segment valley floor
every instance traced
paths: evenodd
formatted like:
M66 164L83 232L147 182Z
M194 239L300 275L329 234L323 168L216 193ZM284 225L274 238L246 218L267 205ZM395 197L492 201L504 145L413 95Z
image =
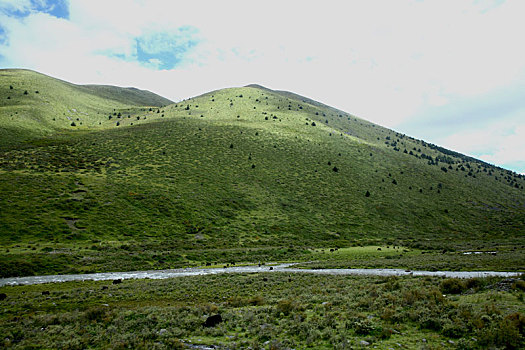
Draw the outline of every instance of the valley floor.
M0 331L2 348L52 348L71 349L94 348L124 348L145 349L184 348L191 344L205 344L230 349L346 349L360 347L387 349L503 348L514 349L523 347L525 320L525 281L520 278L485 278L463 279L432 277L331 276L269 272L261 273L192 276L160 280L125 280L120 283L104 281L71 282L25 286L6 286L0 288ZM222 321L213 327L203 327L208 316L221 314Z
M492 245L483 250L469 249L452 251L428 250L395 246L360 246L341 248L311 248L290 246L219 249L178 249L167 243L150 244L127 242L103 242L92 244L72 244L62 243L33 243L4 245L0 257L0 278L24 276L64 274L80 274L119 271L161 270L203 266L208 265L219 267L232 265L255 264L270 262L314 262L298 266L305 268L391 268L432 271L504 271L525 272L525 249L518 245Z

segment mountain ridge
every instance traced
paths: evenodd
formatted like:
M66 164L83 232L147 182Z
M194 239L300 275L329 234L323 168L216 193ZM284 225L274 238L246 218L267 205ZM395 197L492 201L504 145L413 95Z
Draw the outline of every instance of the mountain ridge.
M139 99L132 102L133 104L143 106L150 106L160 107L160 106L174 103L174 102L166 98L148 90L142 90L135 87L123 87L114 85L98 84L74 84L62 79L56 78L50 76L30 69L18 68L4 68L0 70L0 76L5 72L13 73L24 72L35 75L43 76L47 79L52 79L61 83L69 85L75 88L79 88L99 97L104 94L104 89L109 96L103 96L121 103L129 103L132 99L130 98L134 96ZM118 94L117 90L121 90L120 94L127 95L118 99L113 95ZM140 96L140 94L144 94L146 96Z

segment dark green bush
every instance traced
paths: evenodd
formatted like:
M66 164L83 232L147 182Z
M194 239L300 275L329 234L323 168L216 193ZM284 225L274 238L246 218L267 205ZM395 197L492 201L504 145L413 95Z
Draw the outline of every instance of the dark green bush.
M466 282L458 278L447 278L440 283L441 291L445 294L459 294L466 290Z
M442 320L437 316L439 315L431 314L425 314L418 320L419 326L423 329L427 329L431 330L440 331L442 328Z
M298 304L295 300L291 299L283 299L278 302L277 306L277 310L287 316L293 311L298 309L299 308Z
M497 323L493 322L490 326L483 329L478 332L478 344L484 348L489 348L502 347L506 349L519 349L523 343L523 337L513 322L507 319L505 319Z
M442 333L446 336L453 338L459 338L464 335L467 330L466 325L462 322L461 321L456 319L457 320L447 320L444 324L442 329Z
M370 335L378 333L382 333L382 327L377 324L371 320L367 318L368 319L359 319L353 322L352 327L357 335Z
M85 312L85 316L87 320L92 321L98 322L104 320L102 319L106 316L107 310L107 308L103 307L92 307Z
M521 280L519 280L515 282L513 286L514 289L518 289L522 291L525 291L525 281Z
M482 280L478 278L471 278L466 280L465 281L465 285L466 289L473 289L478 290L482 285Z

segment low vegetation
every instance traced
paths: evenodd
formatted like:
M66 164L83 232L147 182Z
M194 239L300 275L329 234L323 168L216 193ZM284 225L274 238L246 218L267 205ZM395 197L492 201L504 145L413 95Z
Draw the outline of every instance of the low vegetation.
M336 249L314 249L309 256L309 262L297 266L317 269L322 268L397 268L414 270L433 271L525 271L525 251L523 246L498 246L496 250L467 251L463 250L444 250L440 251L394 246L367 246Z
M0 83L0 129L8 136L1 138L0 155L0 270L3 276L177 267L214 263L298 260L319 260L311 248L372 246L405 246L426 253L417 257L401 253L380 261L384 266L437 268L448 267L522 270L525 214L524 177L367 122L352 115L291 94L253 87L220 90L168 106L132 106L129 97L119 99L118 88L85 89L28 71L3 70ZM497 251L497 256L464 257L462 251ZM354 261L331 261L332 266L353 265ZM441 263L443 251L452 258L449 265ZM362 261L362 266L378 265L378 261ZM150 95L141 95L141 103Z
M192 266L295 261L309 268L387 267L428 270L492 270L525 271L525 180L524 176L404 135L295 94L253 86L220 90L175 103L145 91L104 86L77 86L30 71L0 70L0 277L173 268ZM398 278L270 274L199 276L158 281L84 282L0 288L0 347L27 348L181 348L191 343L218 345L231 349L349 348L375 346L382 348L524 348L523 279L483 279Z
M436 278L392 277L323 276L280 273L262 273L239 275L212 275L160 280L125 280L117 285L107 282L76 282L0 288L7 297L1 301L0 328L2 346L9 348L56 348L69 349L92 348L182 348L188 344L206 344L232 349L304 349L345 349L354 347L453 349L520 348L524 345L525 305L523 301L525 280L490 278L461 280ZM208 317L220 314L222 321L211 328L203 326Z

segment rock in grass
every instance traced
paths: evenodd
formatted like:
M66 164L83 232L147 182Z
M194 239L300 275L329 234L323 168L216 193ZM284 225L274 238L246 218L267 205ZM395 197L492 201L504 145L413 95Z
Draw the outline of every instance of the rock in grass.
M204 327L213 327L222 322L223 322L223 320L220 314L215 315L209 316L203 324Z

